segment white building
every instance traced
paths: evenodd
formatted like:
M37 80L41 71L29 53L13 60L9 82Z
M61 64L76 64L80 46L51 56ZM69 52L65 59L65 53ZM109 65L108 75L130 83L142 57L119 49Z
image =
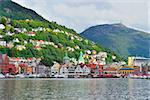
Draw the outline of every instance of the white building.
M140 66L144 65L150 61L150 58L140 57L134 57L133 65L136 66Z
M14 41L12 42L16 42L16 43L20 42L18 38L16 38L12 40Z
M78 65L75 70L75 74L76 73L82 74L83 72L83 70L80 65Z
M5 26L3 24L0 24L0 29L3 29L1 30L5 29Z
M67 75L68 73L68 68L67 70L66 66L62 66L60 69L60 74L62 75L63 74Z
M89 67L85 66L83 68L83 73L87 75L91 73L91 69Z
M16 45L17 50L21 51L22 50L26 49L27 48L23 45Z
M15 34L15 33L8 32L5 34L11 36Z
M6 41L0 40L0 45L2 46L6 46L7 45Z
M75 72L75 66L69 66L68 69L68 73L70 74L74 74Z
M0 35L0 38L3 38L3 35Z
M96 56L97 63L102 65L106 65L107 52L99 52Z
M54 62L54 64L51 68L50 70L52 71L50 73L52 77L58 74L59 74L59 72L60 64L56 62Z

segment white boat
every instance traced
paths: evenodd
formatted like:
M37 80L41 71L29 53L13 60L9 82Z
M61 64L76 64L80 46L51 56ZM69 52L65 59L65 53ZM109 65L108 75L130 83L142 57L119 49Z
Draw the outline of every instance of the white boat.
M0 74L0 78L4 78L6 77L2 74Z
M67 78L68 76L69 75L62 74L58 75L60 74L57 74L53 76L56 78Z
M15 75L7 74L4 76L7 78L15 78Z
M45 77L43 75L39 74L32 74L33 77L36 78Z
M150 79L150 75L148 75L147 78Z
M145 79L148 77L145 75L143 75L142 78Z
M18 74L14 76L17 78L25 78L25 75L23 74Z
M32 78L37 77L35 75L31 74L30 75L29 73L28 78Z

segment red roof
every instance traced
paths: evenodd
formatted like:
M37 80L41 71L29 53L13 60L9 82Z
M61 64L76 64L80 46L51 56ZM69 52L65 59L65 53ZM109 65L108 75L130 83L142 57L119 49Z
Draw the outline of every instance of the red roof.
M18 65L21 67L26 67L26 64L22 63Z
M15 58L16 61L19 61L21 59L19 58Z
M34 34L36 33L31 31L29 32L27 33L29 34Z
M27 60L33 60L33 58L27 58Z
M96 69L97 66L99 66L99 68L103 68L103 65L91 64L86 65L91 68Z
M42 48L39 46L33 46L36 48Z

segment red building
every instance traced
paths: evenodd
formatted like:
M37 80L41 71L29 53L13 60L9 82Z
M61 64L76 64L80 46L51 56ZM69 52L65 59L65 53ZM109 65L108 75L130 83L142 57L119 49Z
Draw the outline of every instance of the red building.
M103 65L95 64L88 64L87 66L91 68L91 73L94 74L98 74L96 75L101 74L103 73Z
M1 54L0 52L0 69L1 73L5 74L9 73L12 74L16 74L17 72L16 68L14 64L9 64L9 56L8 58L7 54Z

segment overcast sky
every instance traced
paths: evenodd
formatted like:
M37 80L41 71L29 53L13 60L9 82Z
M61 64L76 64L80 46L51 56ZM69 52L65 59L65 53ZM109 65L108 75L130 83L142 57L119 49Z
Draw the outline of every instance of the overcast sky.
M128 26L136 28L140 30L142 30L150 32L150 21L148 17L150 18L150 10L147 9L150 8L149 0L11 0L18 3L23 6L34 10L45 18L50 21L55 21L60 24L74 29L79 33L92 26L95 25L103 24L120 23L120 22Z

